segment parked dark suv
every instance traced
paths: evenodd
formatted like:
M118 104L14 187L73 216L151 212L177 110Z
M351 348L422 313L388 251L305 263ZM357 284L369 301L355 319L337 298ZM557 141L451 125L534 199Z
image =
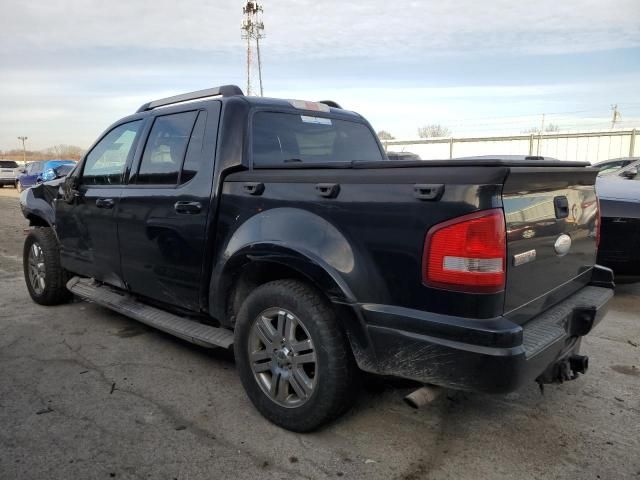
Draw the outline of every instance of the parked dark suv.
M26 285L33 300L46 306L62 302L74 294L200 345L234 349L237 367L246 392L258 410L274 423L295 431L309 431L341 414L352 405L360 371L397 376L449 388L508 393L526 382L553 383L573 379L587 369L587 358L579 354L581 340L602 317L614 288L611 271L595 265L599 220L594 184L597 171L579 162L490 158L437 161L389 161L370 124L361 116L328 103L245 97L238 87L227 86L150 102L108 128L68 177L24 191L21 208L33 227L23 248Z

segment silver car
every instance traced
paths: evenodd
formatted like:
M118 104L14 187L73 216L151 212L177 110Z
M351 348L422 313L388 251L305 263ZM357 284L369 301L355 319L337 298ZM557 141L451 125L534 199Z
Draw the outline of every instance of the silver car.
M15 161L9 160L0 160L0 188L6 185L16 186L16 179L18 172L19 165Z

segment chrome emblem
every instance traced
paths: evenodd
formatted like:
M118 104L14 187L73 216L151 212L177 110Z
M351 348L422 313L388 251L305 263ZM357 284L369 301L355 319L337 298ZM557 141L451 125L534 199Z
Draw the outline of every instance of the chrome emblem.
M570 236L566 234L561 234L556 240L554 246L555 251L558 256L562 256L566 255L569 251L571 247L572 241Z
M530 250L513 256L513 266L519 266L523 264L528 263L536 259L537 254L535 249Z

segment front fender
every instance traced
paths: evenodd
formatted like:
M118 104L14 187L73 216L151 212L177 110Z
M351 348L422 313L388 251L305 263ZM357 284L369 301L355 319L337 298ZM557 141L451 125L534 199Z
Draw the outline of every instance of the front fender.
M54 201L57 195L60 182L54 180L53 182L41 183L33 187L25 189L20 196L20 207L25 218L29 220L31 226L44 226L55 227L55 206Z

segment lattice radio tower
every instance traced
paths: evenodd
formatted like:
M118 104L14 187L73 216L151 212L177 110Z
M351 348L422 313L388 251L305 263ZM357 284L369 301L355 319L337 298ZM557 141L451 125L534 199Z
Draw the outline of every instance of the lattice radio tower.
M244 18L241 25L242 39L246 39L247 43L246 61L247 75L247 88L246 86L247 95L252 95L253 91L251 81L253 62L253 42L255 39L255 48L257 60L257 64L259 83L259 90L260 96L263 96L263 88L261 67L260 46L260 39L264 38L264 25L262 19L263 8L258 2L252 1L247 1L243 9Z

